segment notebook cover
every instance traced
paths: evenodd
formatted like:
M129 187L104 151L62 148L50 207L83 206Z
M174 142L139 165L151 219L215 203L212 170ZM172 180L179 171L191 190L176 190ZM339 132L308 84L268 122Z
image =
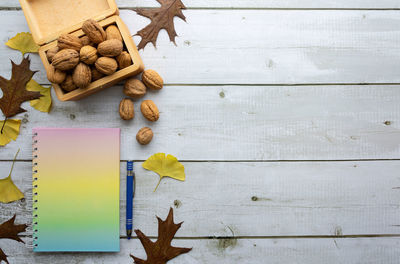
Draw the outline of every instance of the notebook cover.
M103 129L94 129L34 128L33 133L33 201L34 252L65 251L115 252L120 251L119 230L119 217L120 129L107 128Z

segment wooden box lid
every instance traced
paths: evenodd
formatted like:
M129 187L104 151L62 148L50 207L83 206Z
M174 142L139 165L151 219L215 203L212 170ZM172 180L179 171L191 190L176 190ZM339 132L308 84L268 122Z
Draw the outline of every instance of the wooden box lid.
M19 0L34 39L39 46L50 42L56 39L63 33L70 33L79 29L80 29L84 21L88 19L92 19L99 21L104 19L117 13L118 9L115 0Z

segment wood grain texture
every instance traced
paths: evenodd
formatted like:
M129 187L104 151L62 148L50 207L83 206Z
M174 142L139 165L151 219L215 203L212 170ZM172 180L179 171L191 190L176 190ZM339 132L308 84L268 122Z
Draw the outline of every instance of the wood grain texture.
M147 123L141 115L136 102L136 118L132 123L120 120L117 109L123 96L120 85L81 101L64 103L55 100L53 110L49 115L37 112L25 104L29 112L18 116L22 121L21 134L18 139L0 150L0 160L10 160L21 147L20 160L31 160L31 128L39 126L68 127L122 127L121 159L143 160L156 152L167 152L175 155L181 160L201 162L184 162L187 176L186 183L164 178L156 193L152 193L159 176L140 168L141 162L136 163L138 189L134 207L134 227L153 237L157 235L156 214L164 219L171 205L175 210L176 221L186 221L178 232L175 246L195 247L190 253L175 259L169 263L266 263L304 263L397 264L400 256L399 208L400 188L399 171L400 161L256 162L251 161L291 160L400 159L400 85L337 85L279 86L283 84L307 84L400 83L398 71L400 64L398 48L400 29L399 10L314 10L319 9L399 9L400 2L392 0L336 0L332 1L310 0L183 0L189 9L185 11L187 23L176 19L177 47L170 43L165 31L160 34L156 49L149 45L141 53L145 66L159 71L168 85L159 93L151 93L145 98L154 100L161 110L161 120L154 124ZM121 239L121 252L116 254L83 253L79 254L34 254L22 244L0 239L0 246L9 257L10 263L131 263L130 252L145 258L143 249L138 240ZM31 164L27 161L18 161L12 177L28 199L0 206L0 223L17 213L17 223L31 222ZM4 30L0 31L0 39L3 43L20 31L29 31L22 11L2 10L0 17ZM0 44L0 75L10 77L9 57L19 63L22 55ZM121 15L133 34L150 22L129 10L122 10ZM155 133L154 141L148 147L140 147L135 140L136 132L144 125L151 126ZM121 162L121 236L125 236L125 165ZM156 6L155 1L116 0L123 9ZM40 70L35 79L41 83L48 83L39 57L31 54L33 70ZM7 176L11 165L11 161L1 161L0 178ZM17 0L1 0L0 8L19 8ZM385 237L338 238L342 236L376 235ZM292 238L297 236L331 236L331 238ZM24 239L29 243L31 230Z
M196 0L183 0L184 4L189 8L256 8L254 9L263 8L332 8L336 9L347 8L399 8L400 6L399 2L392 0L382 0L378 1L372 0L336 0L332 1L314 0L204 0L200 1ZM117 0L118 5L123 8L136 7L157 7L157 3L146 0L135 1L129 0Z
M174 154L181 160L325 160L352 159L400 159L400 86L302 86L298 87L226 86L167 86L159 92L151 92L144 98L153 100L160 110L160 118L158 122L152 123L145 120L140 111L140 101L135 103L136 118L132 122L121 120L118 113L119 102L123 98L122 87L116 86L77 102L60 102L55 99L52 112L47 114L36 111L26 104L27 112L16 117L22 119L21 133L16 142L12 142L0 150L0 160L11 160L18 148L22 150L18 159L31 159L31 129L35 127L118 127L122 128L121 139L121 159L144 160L156 152L164 152ZM156 135L150 145L143 147L136 142L136 132L145 125L151 127Z
M164 78L166 83L173 84L271 84L348 83L400 83L400 78L397 70L400 66L400 54L397 49L400 36L400 11L344 11L248 10L188 10L184 13L188 18L186 23L180 20L175 20L176 30L180 37L176 39L178 48L170 42L166 33L162 31L157 42L157 51L150 45L140 52L146 68L155 68ZM22 11L0 11L0 21L7 30L0 31L0 39L5 42L19 32L28 30ZM139 16L130 10L122 10L121 15L133 34L149 23L148 19ZM17 51L13 51L4 45L0 46L0 60L6 62L11 57L19 62L21 56ZM41 63L35 54L33 60L33 69L42 71L34 78L41 83L48 83ZM0 75L7 77L10 73L10 65L4 62L0 67ZM134 37L137 44L140 37ZM212 38L204 37L211 34Z
M400 161L381 161L367 162L304 162L266 163L184 162L187 181L183 182L164 178L157 191L153 192L159 177L154 173L143 169L140 162L135 164L137 184L134 206L134 229L140 228L146 235L157 236L157 222L155 215L165 218L170 207L175 208L175 222L185 221L183 227L179 230L178 237L286 236L322 236L400 234L399 225L400 214L398 202L400 198L400 181L397 173L400 168ZM13 177L15 184L26 194L27 200L5 205L0 203L0 221L4 221L15 213L19 216L19 221L31 222L31 164L27 162L18 162L14 169ZM125 163L121 163L121 230L120 235L125 237ZM12 162L0 162L0 171L8 172Z
M331 239L227 239L187 240L174 240L173 245L184 247L193 247L193 250L168 262L168 264L188 263L192 264L215 263L227 264L236 263L265 263L265 259L271 264L289 263L306 264L335 264L339 263L354 264L397 264L400 256L400 238L349 238L343 239L339 238ZM0 245L9 256L10 263L35 263L39 264L46 263L60 264L71 263L100 264L117 263L132 263L132 259L128 255L133 253L139 257L146 258L145 253L138 239L127 240L121 239L121 253L34 253L22 244L14 242L6 243L1 240Z
M394 0L382 0L378 1L374 0L336 0L332 1L314 0L204 0L200 1L196 0L183 0L184 4L189 8L252 8L256 9L261 8L327 8L340 9L344 8L369 9L383 9L400 8L399 2ZM115 0L120 8L152 7L157 7L158 5L156 1L142 0L133 1L131 0ZM2 0L0 6L5 7L20 8L19 4L17 0Z

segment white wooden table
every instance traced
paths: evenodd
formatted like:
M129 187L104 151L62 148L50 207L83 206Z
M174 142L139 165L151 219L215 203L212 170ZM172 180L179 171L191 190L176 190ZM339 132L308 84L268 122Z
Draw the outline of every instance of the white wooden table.
M155 68L164 78L167 86L159 93L151 93L146 97L155 101L161 110L160 121L151 125L155 133L154 141L148 147L140 147L135 140L136 131L147 123L139 113L133 122L122 121L118 114L118 104L123 96L121 86L116 86L78 102L60 103L53 94L54 108L50 114L41 113L24 104L30 111L19 116L23 121L19 138L0 150L0 177L7 177L15 152L22 148L13 175L14 181L26 195L26 200L0 206L0 223L17 213L19 223L31 223L31 128L39 126L82 127L118 127L122 128L121 173L121 252L117 254L34 254L22 244L8 240L0 240L0 245L9 257L10 263L131 263L130 253L146 257L138 239L125 239L124 160L136 159L137 193L134 204L134 227L153 237L157 237L157 224L155 216L166 217L169 207L174 207L176 221L185 221L174 244L193 248L192 252L175 259L169 263L386 263L399 263L400 245L400 2L396 0L185 0L187 23L176 18L177 47L169 42L166 32L160 33L157 50L148 45L141 54L147 68ZM156 152L171 153L184 162L187 176L186 182L164 179L157 191L152 193L159 177L142 169L141 162ZM29 31L17 0L2 0L0 4L0 41L4 43L18 32ZM133 34L146 25L149 21L130 10L138 6L156 6L155 1L136 0L119 0L121 15ZM9 57L19 63L21 55L0 44L0 75L10 77ZM38 55L31 55L33 69L41 71L34 78L42 84L48 84ZM23 238L28 242L32 232L28 231Z

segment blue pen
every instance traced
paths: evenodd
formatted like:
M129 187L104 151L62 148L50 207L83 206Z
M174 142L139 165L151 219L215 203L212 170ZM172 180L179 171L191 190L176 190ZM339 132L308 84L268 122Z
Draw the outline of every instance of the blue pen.
M133 169L133 161L128 161L127 164L127 179L126 200L126 229L128 241L131 237L132 233L132 227L133 219L132 221L133 215L133 201L135 186L135 175Z

